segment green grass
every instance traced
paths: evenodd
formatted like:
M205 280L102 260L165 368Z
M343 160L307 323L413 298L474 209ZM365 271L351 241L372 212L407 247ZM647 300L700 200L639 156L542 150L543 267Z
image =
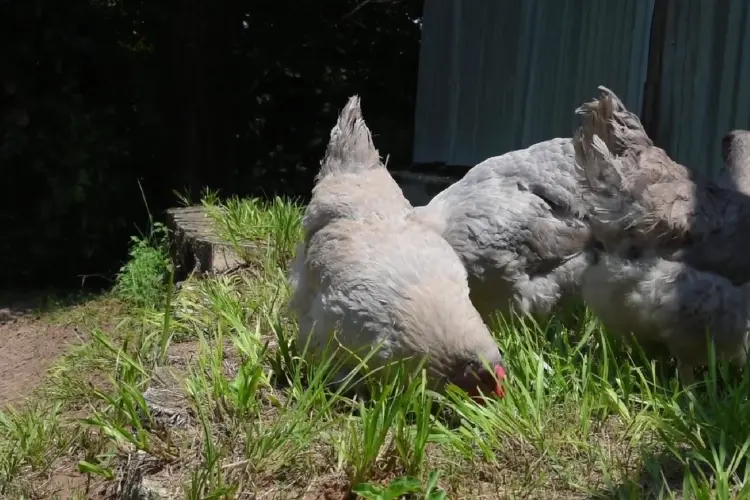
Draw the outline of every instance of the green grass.
M129 259L121 268L117 276L112 292L114 296L131 305L142 308L156 308L163 307L173 269L169 255L170 245L168 228L163 224L155 221L149 211L149 233L131 237L129 252Z
M222 235L252 260L248 268L232 274L185 282L178 291L154 278L166 268L137 252L123 273L142 273L116 290L129 304L120 311L121 320L110 330L93 329L92 341L62 358L27 408L0 413L0 495L9 498L50 498L50 477L80 470L77 498L88 498L101 486L114 488L127 463L140 450L153 459L150 481L179 498L314 498L317 491L345 498L353 490L362 498L391 499L410 494L413 498L623 498L750 498L746 458L750 444L750 375L733 374L712 364L705 385L685 391L627 348L611 342L591 317L570 329L556 321L543 328L518 320L493 328L509 369L508 397L479 406L457 391L441 396L426 390L423 378L402 376L381 385L371 384L373 396L368 402L353 397L343 387L328 385L337 367L331 358L309 366L297 354L304 347L292 345L296 325L286 318L286 268L300 234L300 208L286 201L229 200L220 205L215 199L205 202ZM185 426L164 425L162 416L151 414L143 394L157 365L170 364L183 378L172 390L185 401L173 406L188 418Z

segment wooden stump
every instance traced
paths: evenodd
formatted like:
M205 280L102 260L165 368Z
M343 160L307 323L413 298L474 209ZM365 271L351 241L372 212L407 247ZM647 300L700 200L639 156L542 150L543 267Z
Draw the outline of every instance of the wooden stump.
M173 256L176 267L175 277L176 281L181 281L192 272L199 275L223 273L241 266L244 262L230 242L225 241L220 238L214 221L208 214L205 208L201 206L167 209L167 226L174 235ZM254 247L250 244L243 244L241 250L250 253Z

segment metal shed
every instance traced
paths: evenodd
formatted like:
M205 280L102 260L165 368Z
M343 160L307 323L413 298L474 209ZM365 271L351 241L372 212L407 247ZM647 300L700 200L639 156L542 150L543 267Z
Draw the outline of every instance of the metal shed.
M640 113L653 138L677 160L710 173L720 167L719 138L730 129L750 126L750 87L741 87L750 70L750 3L743 0L555 0L425 0L415 123L414 162L470 166L484 159L554 137L570 136L575 124L574 108L597 94L596 86L604 85L616 92L630 109Z

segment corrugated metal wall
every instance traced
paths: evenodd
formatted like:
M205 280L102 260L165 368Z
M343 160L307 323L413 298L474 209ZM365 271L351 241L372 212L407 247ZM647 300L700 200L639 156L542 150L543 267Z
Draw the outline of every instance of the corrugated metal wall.
M598 84L606 85L618 94L629 108L640 110L646 73L653 0L525 0L425 0L415 126L414 163L440 162L452 165L472 165L486 158L554 137L571 135L575 122L574 109L582 102L595 96Z
M720 142L722 136L732 128L750 128L750 3L746 0L663 0L668 2L666 34L662 58L662 69L658 115L654 140L677 161L706 174L714 175L721 169Z

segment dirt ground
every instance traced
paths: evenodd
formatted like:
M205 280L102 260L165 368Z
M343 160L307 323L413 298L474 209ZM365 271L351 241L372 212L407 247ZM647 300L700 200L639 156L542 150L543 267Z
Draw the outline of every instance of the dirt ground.
M0 294L0 410L10 404L16 406L22 403L24 396L28 395L41 381L51 364L72 345L84 342L89 335L72 321L53 321L55 311L45 310L47 295L39 293L25 293L23 294Z
M92 301L80 300L51 301L49 293L36 292L30 293L16 293L0 292L0 411L11 405L19 409L23 407L24 401L43 380L47 371L60 356L73 346L88 341L90 326L102 322L106 325L108 319L114 320L115 310L105 301L88 298ZM72 491L83 488L86 484L86 476L77 472L74 461L64 467L60 463L39 488L59 498L70 498Z

